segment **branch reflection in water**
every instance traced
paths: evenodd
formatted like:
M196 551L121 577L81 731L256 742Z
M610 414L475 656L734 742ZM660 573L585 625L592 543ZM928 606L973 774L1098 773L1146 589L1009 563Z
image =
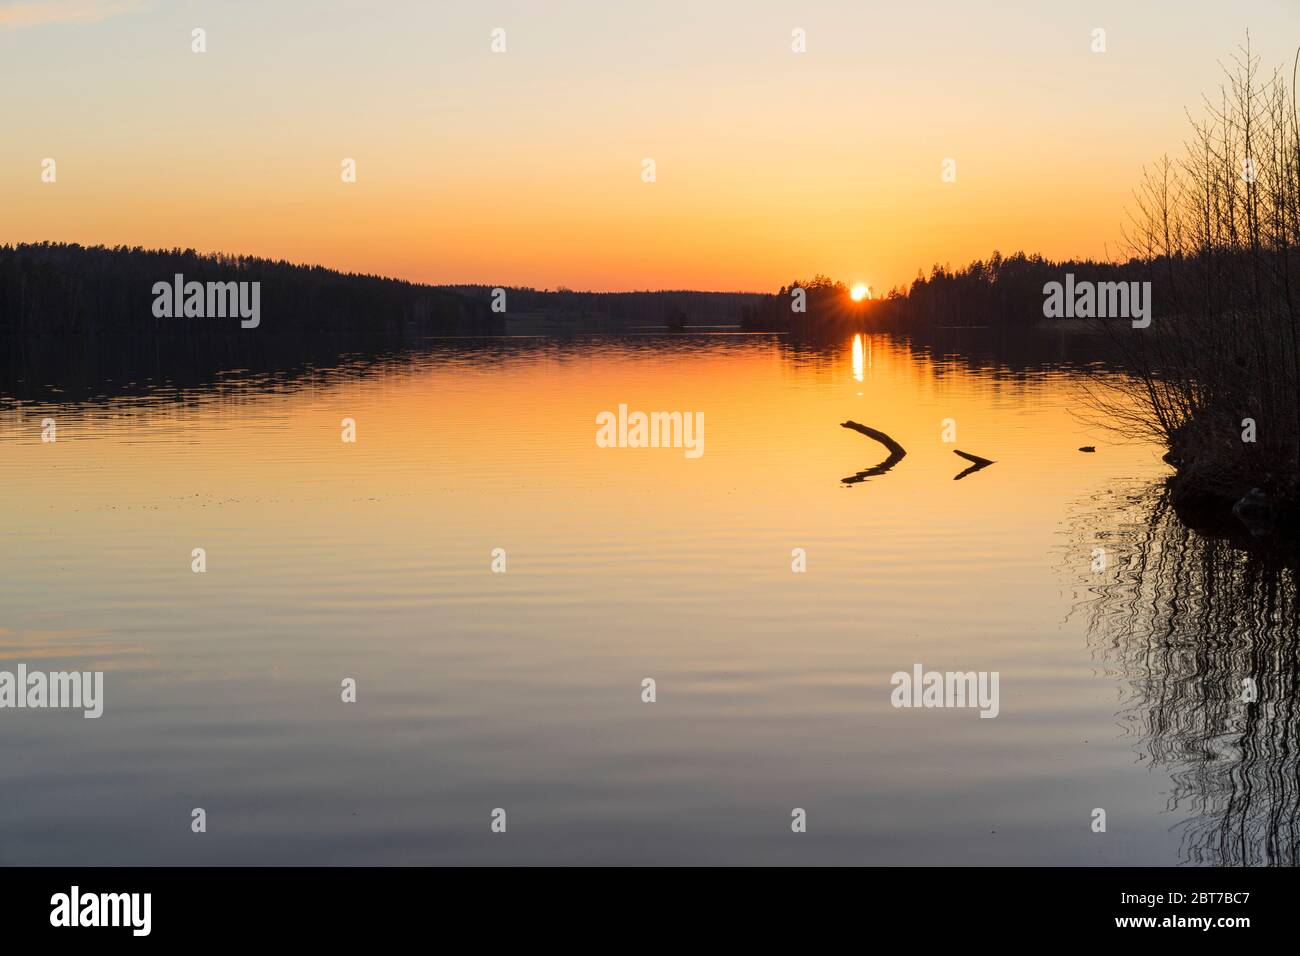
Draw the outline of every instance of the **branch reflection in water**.
M1100 545L1111 555L1111 567L1080 580L1078 609L1087 615L1090 642L1108 674L1122 680L1124 706L1116 715L1134 738L1141 757L1170 774L1169 811L1183 817L1180 863L1199 865L1296 865L1300 863L1300 622L1297 612L1298 573L1294 553L1241 549L1238 542L1212 532L1195 531L1175 513L1163 488L1128 488L1091 502L1070 532L1072 558Z

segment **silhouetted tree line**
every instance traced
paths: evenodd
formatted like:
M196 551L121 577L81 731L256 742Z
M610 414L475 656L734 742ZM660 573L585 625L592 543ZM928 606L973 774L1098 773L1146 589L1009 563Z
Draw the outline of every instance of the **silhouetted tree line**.
M854 303L846 285L819 274L810 280L796 280L745 313L741 327L756 331L778 331L811 335L877 328L914 333L955 326L1028 326L1044 321L1045 286L1051 282L1063 283L1068 273L1077 281L1093 283L1151 281L1157 287L1165 283L1156 262L1136 258L1120 263L1080 260L1055 261L1020 251L1005 257L997 250L986 260L977 260L959 268L935 264L928 276L920 271L909 287L897 287L884 295ZM803 312L797 311L795 289L804 291ZM1158 315L1161 299L1158 288L1152 289Z
M729 292L706 292L681 290L617 292L581 292L568 289L540 290L529 287L505 288L507 314L542 314L565 318L609 319L624 327L662 328L679 332L688 325L738 325L744 312L769 296L757 293ZM490 307L495 287L484 285L458 285L447 287Z
M906 291L894 290L879 303L877 314L882 323L903 324L913 327L944 325L1024 325L1044 321L1045 286L1051 282L1064 283L1066 275L1073 275L1076 283L1084 281L1095 283L1149 281L1154 273L1151 264L1135 259L1120 263L1079 260L1054 261L1020 251L1005 257L997 250L986 260L977 260L955 270L948 266L934 265L928 277L921 272Z
M45 243L0 247L0 394L31 400L81 401L106 395L141 394L161 386L188 388L208 385L227 369L295 375L315 367L332 366L358 355L374 356L408 348L433 336L499 333L504 323L481 304L447 289L251 257L199 254L191 250L154 250ZM155 283L172 283L179 272L187 282L261 282L258 328L242 328L240 318L159 317L154 314Z
M742 311L741 328L746 331L788 332L798 338L816 339L838 335L844 331L863 327L871 302L853 302L846 284L819 273L811 279L797 279L782 287L775 296L769 296Z
M406 336L449 334L485 334L499 331L502 322L481 304L448 289L253 257L198 253L192 250L150 250L138 247L85 247L75 244L0 245L0 334L39 335L183 335L188 336L320 334L363 341L389 341ZM186 282L260 282L260 327L242 330L238 321L213 318L158 317L154 313L154 283L171 281L180 273Z

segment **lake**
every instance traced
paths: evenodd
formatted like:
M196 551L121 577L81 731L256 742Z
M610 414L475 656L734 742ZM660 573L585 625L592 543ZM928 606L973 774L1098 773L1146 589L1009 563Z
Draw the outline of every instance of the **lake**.
M1089 422L1082 393L1089 349L1048 336L1032 361L963 358L879 334L808 346L772 335L692 335L430 341L427 348L281 376L230 372L200 389L151 388L76 404L0 397L0 669L104 671L104 716L91 720L72 710L0 710L0 865L297 864L987 864L1116 865L1297 862L1296 574L1186 529L1161 501L1162 448L1118 439ZM703 454L671 448L598 447L596 416L620 407L703 413ZM914 668L999 674L997 717L966 707L893 707L891 676ZM888 432L908 453L885 474L844 482L886 458L885 448L839 423L850 420ZM955 448L996 462L970 475ZM1257 681L1259 702L1238 700L1246 677ZM204 809L207 832L191 832L193 809ZM806 813L806 833L791 832L795 807ZM42 441L43 419L54 418L57 441Z

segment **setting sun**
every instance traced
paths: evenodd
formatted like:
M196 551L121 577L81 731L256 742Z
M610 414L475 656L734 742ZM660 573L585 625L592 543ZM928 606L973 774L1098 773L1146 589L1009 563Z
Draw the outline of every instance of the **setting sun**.
M859 283L854 285L850 292L851 298L855 301L860 301L870 297L870 291L867 285Z

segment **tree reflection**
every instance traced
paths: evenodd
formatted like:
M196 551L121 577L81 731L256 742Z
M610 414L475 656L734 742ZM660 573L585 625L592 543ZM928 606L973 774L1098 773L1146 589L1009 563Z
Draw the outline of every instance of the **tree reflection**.
M1211 531L1193 529L1173 511L1166 491L1115 495L1091 511L1090 528L1103 512L1114 537L1100 542L1120 566L1096 575L1103 584L1090 584L1082 607L1088 615L1090 641L1108 671L1123 679L1124 706L1117 716L1132 735L1143 756L1172 775L1169 809L1183 817L1180 856L1184 863L1208 865L1298 865L1300 861L1300 624L1297 614L1297 570L1294 553L1240 548L1240 542ZM1258 700L1245 701L1248 680L1253 680Z

